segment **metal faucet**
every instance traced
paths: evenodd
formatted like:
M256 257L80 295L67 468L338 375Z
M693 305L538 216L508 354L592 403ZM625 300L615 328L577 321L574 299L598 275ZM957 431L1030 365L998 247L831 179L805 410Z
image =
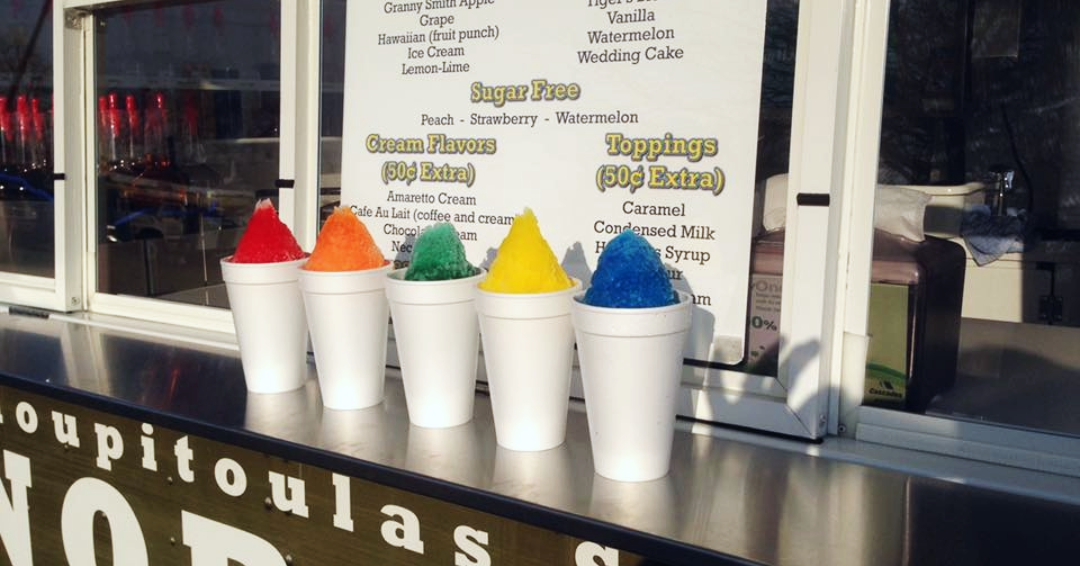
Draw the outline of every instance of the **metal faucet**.
M1006 214L1005 197L1007 193L1013 191L1013 184L1015 173L1013 169L1003 166L993 166L990 171L991 181L991 190L987 192L986 197L987 203L991 210L991 213L995 216L1002 216Z

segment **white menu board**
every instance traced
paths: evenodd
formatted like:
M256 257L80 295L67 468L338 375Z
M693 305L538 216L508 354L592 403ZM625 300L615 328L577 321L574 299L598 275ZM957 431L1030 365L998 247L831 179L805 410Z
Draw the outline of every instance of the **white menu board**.
M654 246L676 287L693 295L696 307L687 358L732 364L743 358L766 2L738 0L426 0L414 2L349 2L348 7L342 182L342 201L360 214L386 255L405 265L417 231L440 220L455 224L472 262L487 265L516 215L529 206L537 214L544 234L570 274L587 282L605 243L628 227L640 233Z

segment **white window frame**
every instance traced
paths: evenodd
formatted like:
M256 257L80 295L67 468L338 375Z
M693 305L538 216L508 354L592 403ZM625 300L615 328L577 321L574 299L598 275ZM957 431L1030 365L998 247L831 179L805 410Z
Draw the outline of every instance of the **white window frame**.
M728 371L695 369L693 380L684 384L684 398L690 398L680 409L680 414L702 421L692 425L695 432L716 432L709 423L729 424L809 439L822 438L831 428L829 407L835 407L839 343L835 339L840 294L836 291L842 256L840 221L846 198L841 189L848 157L849 92L847 86L851 70L853 35L856 29L857 3L852 0L805 0L800 3L793 102L781 312L779 369L777 378ZM798 205L799 194L828 198L828 206Z
M831 417L838 421L835 432L861 441L1071 476L1080 477L1080 439L1056 434L1017 429L990 423L975 423L872 407L862 406L864 392L868 310L872 262L873 200L877 178L886 50L889 28L889 2L863 3L857 8L859 28L853 48L855 59L850 87L853 101L849 122L852 126L848 139L849 167L845 170L843 190L851 207L842 215L842 231L846 236L842 251L846 257L839 314L840 323L835 337L842 346L837 359L840 368L839 401Z
M78 98L70 93L79 91L81 78L78 54L67 49L70 37L80 35L80 30L70 29L65 22L65 11L54 4L51 14L53 66L52 82L54 95L53 108L54 172L64 174L64 178L54 181L54 277L31 276L12 272L0 272L0 303L39 308L57 311L71 311L83 308L81 253L82 167L79 159L81 134L77 124L73 124L66 110L78 105Z
M278 211L282 221L294 231L302 248L311 249L315 235L318 194L318 83L310 78L318 76L320 25L318 0L280 0L280 72L279 179L293 180L293 188L280 188ZM97 291L96 211L97 207L80 205L74 209L84 246L67 246L64 250L74 250L65 260L66 268L79 270L78 284L82 297L80 301L91 313L146 320L202 329L218 333L235 334L230 310L175 303L158 299L120 296ZM73 108L79 108L78 116L69 117L67 124L81 134L70 136L69 158L77 155L79 176L85 187L81 192L85 203L96 201L96 184L94 147L89 143L92 138L95 107L96 78L94 73L95 49L93 33L96 18L92 10L129 4L139 4L139 0L65 0L58 11L81 23L81 34L65 34L64 48L79 65L68 70L81 76L81 84L75 89L69 85L65 92ZM184 1L179 0L169 5L182 5Z

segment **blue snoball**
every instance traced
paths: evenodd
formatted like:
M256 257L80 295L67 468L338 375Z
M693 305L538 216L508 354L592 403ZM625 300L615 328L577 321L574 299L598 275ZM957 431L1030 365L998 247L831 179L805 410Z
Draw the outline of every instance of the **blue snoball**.
M624 231L607 243L598 260L598 265L584 299L585 303L594 306L612 308L645 308L667 306L678 302L677 296L671 284L666 271L655 250L643 237L629 229Z

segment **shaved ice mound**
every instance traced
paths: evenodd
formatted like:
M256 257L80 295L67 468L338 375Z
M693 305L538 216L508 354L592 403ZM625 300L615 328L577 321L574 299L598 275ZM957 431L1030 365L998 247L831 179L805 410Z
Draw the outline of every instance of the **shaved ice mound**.
M655 250L644 238L631 230L625 230L606 245L598 260L597 268L592 278L591 285L585 293L584 302L589 305L608 308L649 308L673 305L678 302L678 297L671 284L666 271Z
M454 226L448 223L438 223L423 230L414 244L411 261L404 277L408 281L436 281L460 279L476 275L480 271L467 260L463 245Z
M311 271L355 271L382 267L388 263L365 225L349 208L338 206L330 216L320 232L314 249L304 269Z
M233 263L273 263L297 260L304 258L305 254L298 244L294 236L287 226L281 221L270 199L263 199L258 202L235 252L229 260Z
M562 267L551 248L540 232L538 220L531 209L527 208L521 215L516 216L508 234L501 244L487 276L478 287L484 291L506 293L547 293L568 289L575 284Z

